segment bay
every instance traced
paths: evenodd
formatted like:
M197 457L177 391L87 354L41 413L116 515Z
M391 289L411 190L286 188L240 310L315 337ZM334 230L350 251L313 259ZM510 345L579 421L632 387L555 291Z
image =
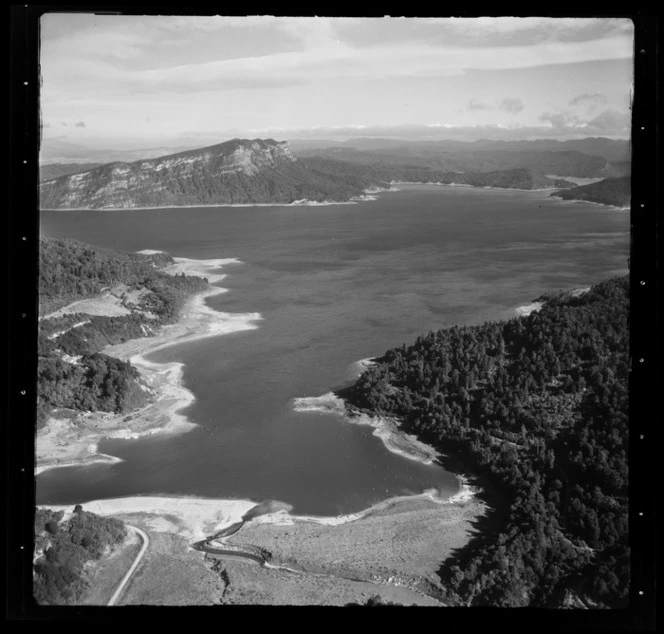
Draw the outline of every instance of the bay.
M325 515L353 512L389 497L419 492L434 487L447 496L458 490L457 479L438 466L421 464L389 452L368 428L343 423L336 415L293 411L293 398L319 395L349 383L358 372L357 360L375 356L431 330L456 324L469 325L516 316L516 308L529 303L544 292L589 286L610 276L626 274L629 251L629 212L549 198L549 192L532 192L400 184L399 191L378 194L375 200L349 205L41 212L42 235L72 238L121 251L157 249L188 258L237 258L243 263L226 266L227 277L218 284L229 291L207 299L209 306L224 312L260 312L263 318L258 329L171 347L150 356L155 361L183 361L185 384L197 398L186 414L199 427L182 436L102 441L100 451L123 458L120 464L48 470L37 478L37 503L67 504L96 499L145 494L190 495L214 498L278 499L293 504L295 513Z

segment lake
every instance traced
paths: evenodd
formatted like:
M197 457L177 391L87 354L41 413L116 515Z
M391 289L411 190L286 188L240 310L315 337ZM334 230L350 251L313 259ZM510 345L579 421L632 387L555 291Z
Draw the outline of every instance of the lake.
M122 463L50 470L37 478L37 504L72 504L97 499L144 494L189 495L213 498L276 499L294 505L293 513L325 515L353 512L392 496L417 493L434 487L447 496L459 490L456 478L438 466L421 464L388 452L369 428L346 424L336 415L292 410L294 397L316 396L348 384L358 372L357 361L414 340L419 335L442 327L513 318L517 309L545 292L588 286L614 275L626 274L629 251L629 212L549 198L549 193L400 184L399 191L377 194L376 199L352 205L41 212L41 233L46 236L71 238L122 251L155 249L190 258L238 258L242 263L225 267L226 278L217 284L230 291L207 299L210 306L224 312L261 312L260 329L206 339L153 353L150 360L184 362L184 382L197 398L186 414L198 427L183 436L102 441L99 451L121 457Z

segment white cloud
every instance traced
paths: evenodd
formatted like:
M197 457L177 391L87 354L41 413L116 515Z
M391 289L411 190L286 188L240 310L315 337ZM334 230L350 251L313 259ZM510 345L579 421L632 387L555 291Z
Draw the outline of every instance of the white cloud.
M485 103L478 101L475 97L466 104L466 109L472 111L484 111L493 110L493 107Z
M127 91L152 91L179 92L195 90L216 90L284 84L325 81L333 78L354 79L421 77L441 77L460 74L473 69L496 70L622 58L630 54L631 49L623 39L613 39L571 43L549 42L534 46L482 47L476 49L439 47L426 44L413 44L357 50L343 45L323 46L305 51L289 52L265 56L187 64L151 70L135 70L120 69L106 61L77 54L76 60L62 64L45 54L42 65L46 87L61 85L69 92L97 90L112 93ZM122 55L137 54L128 39Z
M281 123L302 125L354 123L357 112L367 113L366 124L401 122L406 112L412 121L450 121L439 126L527 122L538 125L537 112L553 113L546 126L571 124L561 114L569 109L589 122L600 106L585 97L604 92L608 96L602 107L624 110L629 88L622 61L610 66L619 70L611 76L594 71L609 68L606 61L630 60L634 52L629 20L474 19L446 20L422 19L320 19L314 18L60 15L44 22L41 56L43 87L40 97L45 120L58 128L60 121L85 121L92 129L110 137L119 131L141 135L149 126L150 134L177 133L193 126L211 127L217 119L244 129ZM91 131L78 128L70 131L85 137ZM517 95L528 95L528 109L524 105ZM145 117L151 116L151 125L145 126Z
M630 132L631 122L631 115L612 109L604 111L598 115L590 119L585 119L580 117L569 111L562 111L554 113L544 113L540 115L539 120L544 123L548 123L555 131L581 129L588 134L598 134L610 136L615 136L619 135L628 136Z
M506 98L502 100L499 106L500 109L512 114L517 114L521 112L525 107L521 99L515 98Z
M605 104L607 100L606 96L601 93L584 93L579 95L578 95L569 101L569 105L573 106L580 105L594 105Z

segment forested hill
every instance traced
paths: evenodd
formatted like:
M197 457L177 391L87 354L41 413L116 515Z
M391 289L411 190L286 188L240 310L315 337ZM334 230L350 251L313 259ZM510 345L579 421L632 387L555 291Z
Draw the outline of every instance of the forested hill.
M539 312L505 322L440 330L418 338L414 344L389 350L342 395L353 405L374 413L398 416L406 429L448 452L457 452L475 473L484 475L508 494L507 518L499 533L477 537L441 570L449 604L511 606L560 606L573 595L589 606L617 607L627 605L629 580L628 506L628 339L629 283L626 277L604 281L582 295L551 297Z
M595 183L555 192L551 195L567 200L578 200L591 202L620 207L629 207L631 200L631 181L630 177L623 177L621 178L605 179Z
M95 578L90 574L90 565L109 555L109 551L117 550L123 543L127 533L124 523L118 519L103 517L83 510L81 506L77 504L71 517L65 520L63 511L53 511L47 508L36 508L34 530L35 542L33 588L35 600L41 605L78 605Z
M41 314L49 313L69 303L100 293L103 289L119 283L133 285L159 276L156 267L173 261L171 257L164 253L148 255L128 254L89 245L70 239L44 238L40 238L39 261L39 282L38 286L40 309Z
M73 240L42 238L40 244L39 284L40 312L52 316L40 319L38 335L38 388L37 425L41 428L55 410L127 412L145 403L149 394L141 384L138 372L132 365L101 353L106 346L130 339L156 334L161 326L175 320L183 303L191 294L208 288L207 280L196 276L172 276L159 269L173 260L163 252L151 255L125 254L84 244ZM102 308L89 315L84 308L62 314L52 312L76 301L97 297L98 304L111 307L110 312Z

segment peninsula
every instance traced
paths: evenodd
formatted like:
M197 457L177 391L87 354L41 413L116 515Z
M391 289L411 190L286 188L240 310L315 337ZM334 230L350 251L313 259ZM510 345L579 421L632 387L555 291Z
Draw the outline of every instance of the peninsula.
M181 383L182 368L180 363L152 363L143 356L176 343L254 328L261 317L258 313L237 314L219 313L206 306L205 298L225 291L213 284L226 276L218 272L221 267L240 263L234 259L190 260L152 251L131 255L92 247L74 241L43 238L41 242L40 288L42 316L39 329L37 436L37 473L49 468L119 460L96 451L102 437L124 438L156 433L182 433L194 426L179 412L193 401L193 396Z

